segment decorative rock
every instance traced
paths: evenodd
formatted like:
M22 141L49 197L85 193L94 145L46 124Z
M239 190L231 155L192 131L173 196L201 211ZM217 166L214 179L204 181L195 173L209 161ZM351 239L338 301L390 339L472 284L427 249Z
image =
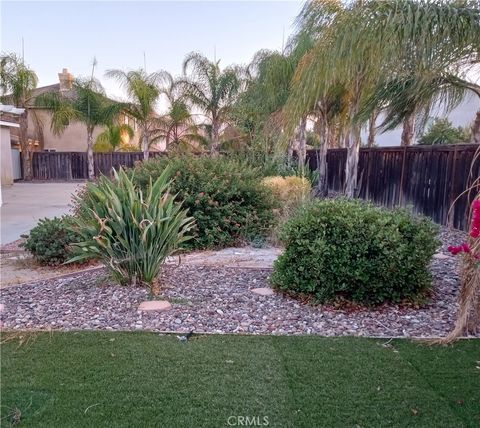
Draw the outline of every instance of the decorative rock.
M442 253L437 253L435 254L434 254L433 258L441 260L448 259L450 259L450 256L446 255Z
M0 303L0 313L4 311L5 307L5 305Z
M324 336L368 336L389 338L399 336L420 338L444 336L454 328L460 283L457 256L447 259L432 258L430 269L433 276L433 290L429 302L419 307L389 304L373 309L365 307L351 308L336 308L331 305L317 305L301 304L297 299L278 293L270 297L258 298L259 294L253 292L255 287L264 287L270 296L273 291L269 286L270 269L208 267L196 265L166 266L161 272L162 296L166 301L191 302L181 306L181 315L179 310L147 313L139 310L139 303L149 298L148 290L140 287L125 287L111 282L102 271L83 272L67 278L47 279L16 286L10 286L1 290L1 302L6 306L0 317L4 328L20 330L39 329L48 330L53 328L63 330L144 330L160 332L173 331L182 334L193 330L197 333L241 333L283 335L317 334ZM465 242L466 233L443 228L440 235L443 244L441 252L446 254L446 247L453 242ZM149 301L148 306L159 302ZM479 328L475 336L480 337Z
M270 288L266 287L263 287L259 288L255 288L250 290L255 294L262 296L269 296L274 295L274 291Z
M139 306L138 310L143 311L166 311L172 309L172 305L167 301L143 301Z

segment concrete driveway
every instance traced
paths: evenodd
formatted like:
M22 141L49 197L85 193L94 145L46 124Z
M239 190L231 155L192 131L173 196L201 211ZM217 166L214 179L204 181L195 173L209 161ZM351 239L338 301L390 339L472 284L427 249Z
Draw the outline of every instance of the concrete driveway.
M21 234L28 233L37 223L39 219L47 217L50 218L68 213L72 194L85 183L80 182L50 183L20 182L10 186L1 187L3 204L1 208L1 224L0 243L3 245L19 239Z

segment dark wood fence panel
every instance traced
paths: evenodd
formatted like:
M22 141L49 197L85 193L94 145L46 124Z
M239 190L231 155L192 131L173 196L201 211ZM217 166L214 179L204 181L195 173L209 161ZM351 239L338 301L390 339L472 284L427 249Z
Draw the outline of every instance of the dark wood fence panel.
M357 196L386 207L411 206L414 212L429 216L437 223L467 230L469 209L474 194L463 193L480 174L480 155L475 159L475 154L480 148L476 145L453 145L443 146L386 147L360 150ZM345 180L346 149L330 149L327 154L328 184L330 191L343 192ZM308 151L309 168L316 169L318 160L316 150Z
M71 152L70 155L71 161L72 175L72 179L83 179L88 178L88 167L87 154L80 152ZM33 155L37 155L36 153Z
M72 178L71 173L71 158L68 153L41 153L42 156L36 156L38 153L33 153L32 165L34 178L42 180L69 180Z
M33 178L37 180L57 180L88 179L88 165L87 154L84 152L34 152L32 160ZM104 175L110 175L113 168L117 169L121 166L126 167L133 167L136 161L141 161L143 158L143 153L139 152L116 152L112 153L94 153L94 164L95 176ZM163 155L159 152L150 152L151 158Z

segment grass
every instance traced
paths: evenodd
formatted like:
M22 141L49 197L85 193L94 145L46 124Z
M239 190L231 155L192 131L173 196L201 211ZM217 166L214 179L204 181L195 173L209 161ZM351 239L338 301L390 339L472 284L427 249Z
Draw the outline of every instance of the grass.
M22 427L216 427L245 426L247 420L235 417L247 416L259 426L267 420L270 427L375 427L379 426L410 427L478 427L480 421L480 340L466 340L449 347L431 347L403 340L392 341L351 338L220 336L195 336L185 345L172 336L162 336L152 333L77 332L71 333L38 334L30 341L11 340L2 345L1 358L2 426L9 426L15 411Z

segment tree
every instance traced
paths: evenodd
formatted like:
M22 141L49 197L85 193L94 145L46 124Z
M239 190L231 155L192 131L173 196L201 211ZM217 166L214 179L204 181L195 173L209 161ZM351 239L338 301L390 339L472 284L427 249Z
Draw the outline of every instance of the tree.
M444 70L455 76L470 59L477 57L480 44L480 24L478 3L466 1L456 2L421 0L381 0L357 1L345 5L327 0L319 0L307 2L301 21L306 25L319 26L324 29L314 49L315 57L304 71L304 88L311 91L319 97L326 94L331 86L341 84L348 95L348 129L345 140L347 151L345 194L354 196L357 185L357 174L361 127L371 116L373 110L382 107L382 103L370 103L371 110L363 108L383 83L392 88L398 84L397 88L408 88L409 98L397 90L393 91L393 112L397 118L401 117L404 123L404 141L409 141L414 131L413 121L418 113L417 109L426 106L415 102L416 94L426 95L425 76ZM306 91L299 99L297 109L307 109L310 101ZM399 112L398 105L403 103L405 108Z
M71 122L79 122L85 124L86 128L88 171L89 180L94 178L93 139L93 133L96 127L112 125L120 113L125 107L123 104L114 102L105 97L102 85L92 77L86 80L78 79L73 83L73 90L69 96L56 92L44 93L36 98L36 106L51 110L52 115L51 122L51 129L57 135L61 135Z
M420 145L454 144L457 143L467 143L470 139L470 134L468 130L461 127L453 127L451 122L447 119L436 119L430 126L427 132L423 134L419 141Z
M233 68L220 69L219 61L215 62L210 61L204 56L196 52L188 54L185 59L183 65L184 78L181 82L186 99L192 106L200 109L206 117L211 127L211 154L216 156L219 152L221 127L226 121L240 88L241 83L238 71Z
M307 3L297 19L301 34L310 35L314 42L299 61L292 80L290 95L285 106L286 114L290 119L287 129L291 130L299 120L306 115L316 118L314 128L320 142L320 147L318 159L318 169L319 177L317 185L317 194L324 196L327 192L327 149L331 144L339 145L343 144L343 137L349 124L349 113L353 92L348 86L353 81L354 76L350 79L345 80L341 74L336 72L332 63L334 56L333 48L337 29L345 12L342 3L333 1L320 1Z
M401 145L410 145L414 140L414 135L423 129L433 106L442 105L447 113L462 101L467 91L472 90L468 81L468 71L478 64L480 40L480 10L478 2L468 1L432 1L428 0L416 1L409 0L380 2L376 0L367 3L366 8L369 12L365 23L369 30L369 37L376 43L382 43L382 52L385 62L385 70L374 93L374 97L382 104L387 116L381 126L383 130L391 129L402 123L403 127Z
M0 57L0 86L2 93L2 100L7 100L12 103L17 107L25 109L24 113L20 116L19 141L22 153L23 174L25 180L32 180L31 153L28 141L28 115L33 99L33 95L38 83L38 78L34 71L25 64L23 59L14 54L2 54Z
M196 141L202 144L206 144L206 138L199 133L199 127L195 122L194 118L189 109L183 91L183 85L182 81L174 79L170 73L163 71L161 74L163 82L160 87L160 92L166 99L168 103L168 112L157 119L157 127L153 134L152 139L155 141L160 139L164 139L166 143L166 151L170 148L178 148L184 146L189 146L192 142Z
M127 144L134 136L134 131L129 125L125 124L108 124L105 130L97 136L94 147L94 150L99 151L115 151L119 150L123 143ZM128 138L128 142L124 141Z
M262 140L271 139L275 142L275 147L266 146L267 149L277 151L285 149L285 143L287 147L287 161L291 162L294 141L298 142L298 158L299 166L303 168L306 157L306 142L307 134L306 130L308 114L295 118L295 122L289 130L291 132L286 132L288 115L284 114L283 110L291 93L292 79L299 62L303 56L313 45L313 38L305 32L301 32L290 38L285 48L281 52L277 51L263 50L258 51L247 68L248 79L246 89L240 96L235 106L236 123ZM275 135L269 135L273 130Z
M121 70L109 70L106 74L107 77L116 79L126 91L130 101L124 108L125 112L131 116L136 120L141 131L142 150L144 155L144 159L148 159L149 155L149 148L152 142L151 138L158 126L158 116L155 112L155 107L161 93L159 86L162 81L163 73L156 73L147 74L145 70L140 70L125 72Z

